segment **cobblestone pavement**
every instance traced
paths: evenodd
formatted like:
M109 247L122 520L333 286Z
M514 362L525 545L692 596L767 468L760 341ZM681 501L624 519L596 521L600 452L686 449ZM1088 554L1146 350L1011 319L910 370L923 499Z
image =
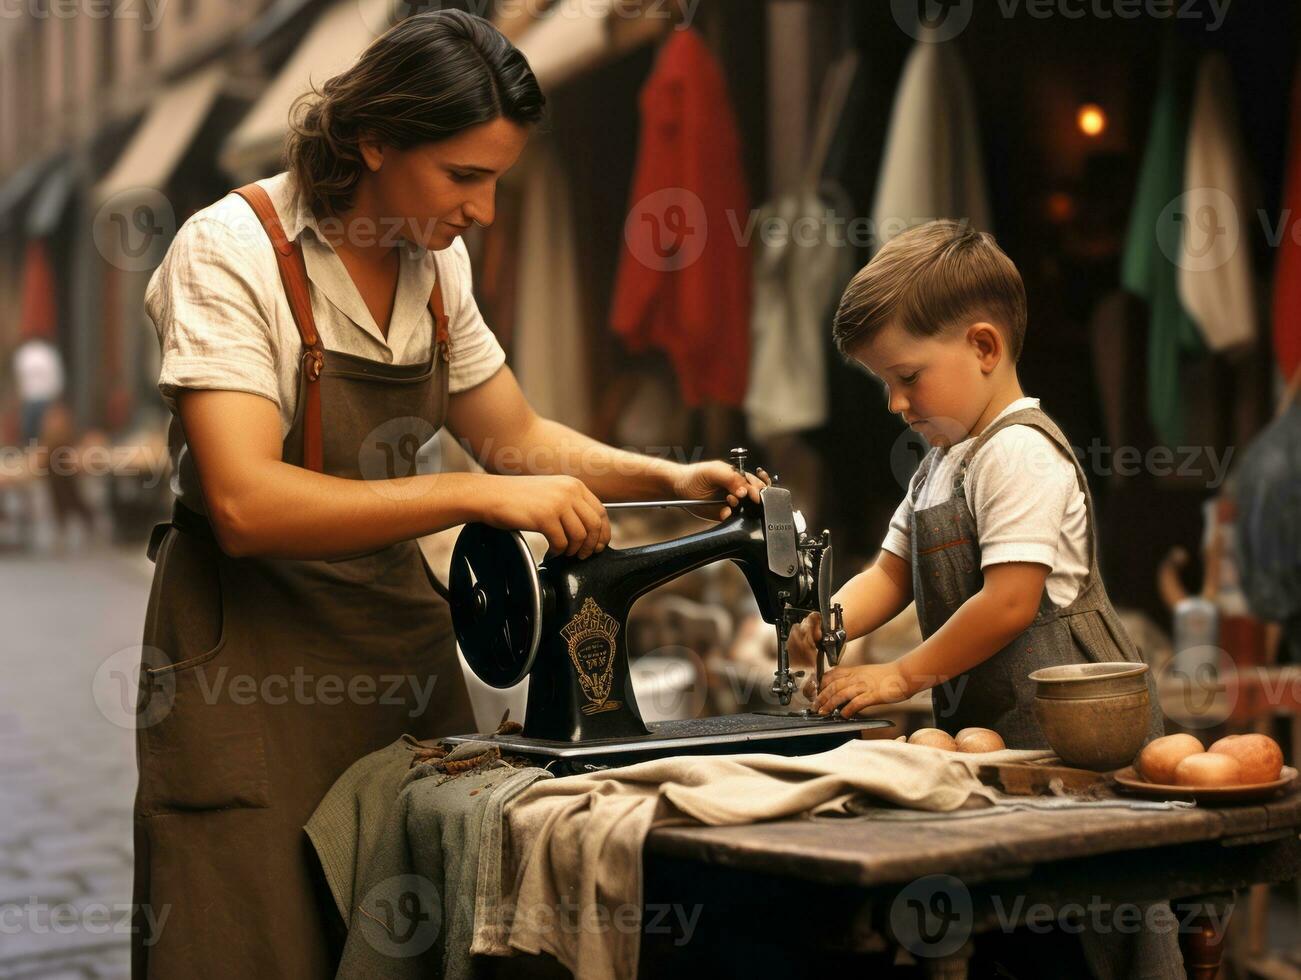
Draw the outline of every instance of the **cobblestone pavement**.
M142 549L108 550L62 558L0 553L0 722L0 979L127 978L129 971L132 831L131 812L135 783L134 740L125 712L104 709L106 690L123 682L108 669L137 659L152 566L140 557Z

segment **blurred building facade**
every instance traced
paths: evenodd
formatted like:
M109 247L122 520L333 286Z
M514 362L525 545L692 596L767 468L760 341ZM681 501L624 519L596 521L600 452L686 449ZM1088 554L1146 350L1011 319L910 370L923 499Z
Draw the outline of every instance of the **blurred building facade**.
M47 335L63 352L68 377L67 398L80 425L121 433L138 426L160 425L161 406L153 396L158 354L141 306L144 285L179 223L196 208L219 196L227 181L214 165L216 142L260 91L278 40L313 4L280 0L23 0L0 13L0 356L7 367L0 380L0 435L12 442L13 403L7 356L29 335Z

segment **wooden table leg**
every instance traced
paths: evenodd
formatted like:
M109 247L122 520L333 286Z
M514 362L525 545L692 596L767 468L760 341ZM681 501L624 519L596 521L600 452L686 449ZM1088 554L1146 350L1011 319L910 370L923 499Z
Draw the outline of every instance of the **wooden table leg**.
M1223 916L1230 915L1231 906L1226 906L1219 920L1203 911L1195 915L1189 923L1189 929L1180 936L1186 971L1189 980L1215 980L1220 969L1224 941L1227 930Z

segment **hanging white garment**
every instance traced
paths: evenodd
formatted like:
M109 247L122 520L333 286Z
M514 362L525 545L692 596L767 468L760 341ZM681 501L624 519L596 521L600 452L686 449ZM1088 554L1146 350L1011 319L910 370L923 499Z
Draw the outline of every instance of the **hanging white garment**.
M816 428L825 422L829 411L824 336L830 328L830 314L835 295L853 273L854 252L845 241L844 225L827 222L836 210L812 190L785 194L761 208L756 228L772 227L783 231L766 242L760 237L755 246L754 287L751 318L753 351L745 407L752 435L759 439Z
M751 434L759 440L814 429L825 423L829 410L825 339L829 331L834 300L854 272L855 255L846 236L846 223L853 213L852 203L838 186L826 181L816 190L834 132L844 110L860 58L852 49L830 66L823 81L811 147L800 177L801 189L781 194L760 209L755 227L760 231L754 249L751 319L752 355L745 404ZM763 229L774 228L779 234L764 236Z
M938 43L923 39L915 45L905 64L893 107L871 216L876 248L904 229L941 217L967 222L976 230L991 230L989 202L971 84L953 42Z
M1223 351L1253 342L1257 334L1257 300L1250 256L1251 198L1246 189L1246 166L1234 101L1234 89L1228 63L1221 53L1206 54L1198 67L1185 159L1184 191L1181 204L1182 244L1178 275L1178 295L1212 351Z
M520 222L520 240L515 323L512 346L512 367L531 405L543 417L554 419L580 431L586 431L590 421L589 376L574 225L568 178L550 141L535 136L518 167L523 195Z

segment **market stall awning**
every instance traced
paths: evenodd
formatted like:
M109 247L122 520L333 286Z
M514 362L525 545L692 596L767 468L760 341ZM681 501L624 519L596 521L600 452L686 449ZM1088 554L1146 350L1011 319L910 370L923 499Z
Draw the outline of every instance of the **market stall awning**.
M94 189L94 198L101 203L124 191L140 188L160 191L169 180L185 151L189 147L220 93L227 77L228 70L223 65L211 65L182 78L164 90L151 105L145 118L107 176Z
M538 82L545 92L576 78L635 49L660 38L675 25L669 13L672 5L643 4L637 16L627 16L627 3L622 3L620 16L613 15L614 0L558 0L541 18L523 31L517 42L518 49L525 55Z
M45 177L35 194L27 211L25 231L29 238L39 238L51 234L57 226L71 198L75 182L74 163L70 160L66 160L51 169Z
M338 0L325 10L257 102L226 141L219 160L225 170L241 180L260 176L279 161L288 129L289 112L295 99L349 66L365 48L390 22L388 14L395 9L394 0Z
M43 175L49 172L53 166L57 166L57 162L48 158L30 162L16 171L0 185L0 228L8 227L16 209L38 185Z
M252 48L263 45L297 18L310 15L308 7L315 4L317 0L272 0L263 12L239 37L239 45Z

